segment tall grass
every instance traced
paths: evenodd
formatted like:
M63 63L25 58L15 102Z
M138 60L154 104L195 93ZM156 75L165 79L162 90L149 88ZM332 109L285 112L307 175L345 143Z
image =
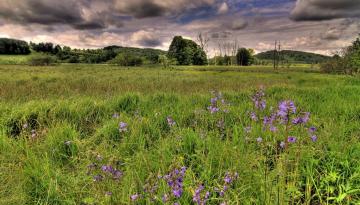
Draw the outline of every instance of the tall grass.
M360 204L360 114L360 79L356 78L298 71L265 72L261 67L258 72L244 70L220 72L216 69L202 71L198 68L179 68L172 70L137 68L132 70L110 66L67 65L45 68L1 65L0 74L0 204L164 204L162 199L167 193L168 203L193 204L193 196L201 183L205 188L200 194L203 199L206 191L211 192L207 204L219 204L225 202L229 204ZM265 85L267 106L276 109L280 101L292 99L300 111L310 111L311 118L307 126L316 126L318 139L315 143L299 128L294 129L291 134L305 141L289 145L284 151L278 151L278 141L288 136L280 133L274 134L263 130L259 124L250 119L249 112L254 109L250 96L261 85ZM183 180L183 192L180 198L173 197L164 176L183 166L187 168ZM212 97L211 90L221 91L227 103L228 113L210 113L208 109ZM223 181L226 174L238 173L238 177L228 184ZM114 172L100 170L105 164L122 174L118 180ZM127 122L127 131L119 131L119 122ZM167 121L169 115L176 123L170 127ZM225 185L230 185L223 195L219 194ZM254 127L250 134L244 130L248 126ZM136 194L138 198L133 202L130 197ZM264 140L260 143L256 141L260 137Z

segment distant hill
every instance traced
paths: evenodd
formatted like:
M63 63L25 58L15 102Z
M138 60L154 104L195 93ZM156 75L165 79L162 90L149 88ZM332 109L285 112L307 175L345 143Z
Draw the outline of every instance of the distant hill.
M320 63L328 60L332 57L308 52L298 51L288 50L284 50L280 52L281 60L284 61L294 63L309 63L307 64L314 63ZM272 50L273 51L268 51L260 53L255 55L256 58L260 60L272 61L274 57L274 51Z

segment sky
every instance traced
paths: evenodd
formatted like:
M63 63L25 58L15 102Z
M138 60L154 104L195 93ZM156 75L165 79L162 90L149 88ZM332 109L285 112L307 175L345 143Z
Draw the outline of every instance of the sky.
M111 45L157 48L167 50L173 37L178 35L195 40L200 32L209 39L209 45L208 52L213 55L219 52L218 45L237 41L240 47L254 48L256 52L260 52L273 49L275 40L280 40L283 49L299 50L331 55L338 50L350 44L360 32L360 0L61 0L0 0L0 37L15 38L35 42L51 42L76 48L99 48Z

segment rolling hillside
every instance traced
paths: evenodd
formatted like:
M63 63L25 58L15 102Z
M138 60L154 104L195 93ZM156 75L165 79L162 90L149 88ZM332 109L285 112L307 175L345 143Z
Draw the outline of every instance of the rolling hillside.
M284 50L279 53L282 61L292 62L301 63L320 63L325 61L331 58L330 56L326 56L324 55L306 52L301 51L285 50ZM274 51L272 51L274 50L268 51L257 54L255 57L260 60L270 60L272 61L274 57Z

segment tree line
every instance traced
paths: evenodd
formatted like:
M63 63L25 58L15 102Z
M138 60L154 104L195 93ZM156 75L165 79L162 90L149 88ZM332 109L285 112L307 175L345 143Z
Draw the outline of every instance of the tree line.
M235 53L234 51L232 56L225 54L223 57L222 55L209 58L207 47L208 39L200 35L199 38L200 40L199 44L192 40L186 39L181 36L175 36L172 41L170 46L168 52L155 49L145 48L146 49L128 47L114 46L110 46L99 49L73 49L67 46L62 46L47 42L36 43L32 42L28 44L27 42L13 39L0 39L0 54L28 54L33 50L37 55L33 56L30 64L40 65L42 61L45 66L53 63L51 62L69 63L88 63L92 64L101 63L107 63L116 64L124 66L138 66L144 64L163 64L164 66L173 65L205 65L209 64L222 65L231 65L235 64L244 66L251 65L254 61L253 54L254 54L253 50L244 48L238 48Z
M0 54L17 55L18 55L30 54L30 48L27 42L19 40L13 39L4 38L0 38Z

